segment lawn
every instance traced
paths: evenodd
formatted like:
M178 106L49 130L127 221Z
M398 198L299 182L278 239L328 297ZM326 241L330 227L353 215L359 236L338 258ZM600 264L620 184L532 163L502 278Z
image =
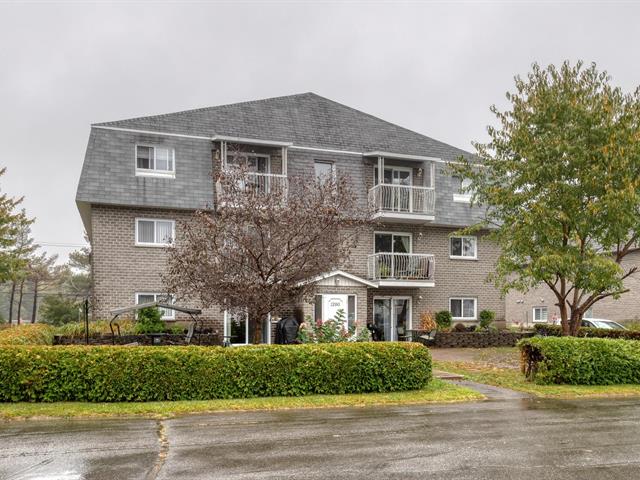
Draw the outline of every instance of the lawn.
M555 398L567 398L617 396L640 396L640 385L611 385L605 386L571 385L539 385L526 381L519 369L519 352L517 348L488 348L484 349L469 349L460 355L461 360L455 360L453 355L448 352L433 352L434 360L433 365L434 369L460 374L469 380L480 383L502 387L524 392L540 397Z
M252 410L270 410L300 408L322 408L354 406L358 407L380 405L399 405L460 402L482 400L482 395L470 389L435 379L423 390L403 392L332 395L313 395L298 397L274 397L243 399L196 401L92 403L86 402L34 403L0 403L0 418L11 419L41 417L78 417L143 416L164 418L187 414L229 411Z

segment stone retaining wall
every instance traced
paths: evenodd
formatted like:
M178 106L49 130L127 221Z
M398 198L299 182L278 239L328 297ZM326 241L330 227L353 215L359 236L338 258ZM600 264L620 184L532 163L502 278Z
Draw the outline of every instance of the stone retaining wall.
M494 331L490 332L437 332L430 346L438 348L476 348L499 347L513 347L521 338L529 338L535 334L532 332L518 332Z

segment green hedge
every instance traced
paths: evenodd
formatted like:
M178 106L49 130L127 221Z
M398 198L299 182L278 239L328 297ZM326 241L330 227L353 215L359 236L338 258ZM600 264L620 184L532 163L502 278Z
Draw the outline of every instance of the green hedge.
M521 351L521 363L522 371L528 379L541 384L609 385L614 384L640 384L640 342L614 339L563 337L533 337L533 338L521 340L518 345Z
M580 327L577 332L576 336L588 338L608 338L634 340L640 340L640 331L624 330L617 330L586 327ZM536 324L534 327L536 334L546 336L561 336L562 332L562 327L558 325L540 324Z
M81 401L104 402L127 401L192 400L278 396L297 396L309 394L333 394L413 390L425 387L431 379L431 358L428 350L418 343L368 343L299 345L273 345L238 347L138 347L116 346L22 347L12 346L0 348L0 401Z
M54 328L48 325L42 324L25 324L13 326L0 330L0 346L5 345L51 345L53 342Z

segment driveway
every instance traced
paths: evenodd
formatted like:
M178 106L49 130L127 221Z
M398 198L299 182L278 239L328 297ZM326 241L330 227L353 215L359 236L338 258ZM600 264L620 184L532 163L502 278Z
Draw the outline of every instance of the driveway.
M637 479L640 463L640 402L636 400L597 400L567 401L512 398L467 404L435 406L388 407L215 414L160 421L140 419L19 421L0 423L0 478L4 480L49 479L271 479L294 478L319 479L545 479Z

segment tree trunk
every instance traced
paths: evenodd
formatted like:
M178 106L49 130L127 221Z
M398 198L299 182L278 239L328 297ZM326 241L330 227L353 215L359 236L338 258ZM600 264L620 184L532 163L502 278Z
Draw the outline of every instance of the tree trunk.
M15 293L16 283L17 282L13 281L11 290L9 306L9 323L11 326L13 315L13 309Z
M254 314L249 317L250 327L253 326L253 333L252 344L258 344L262 343L262 316L258 314Z
M581 312L577 311L572 311L570 320L570 324L569 326L570 328L569 335L574 336L576 336L581 325L582 316Z
M22 279L20 284L18 301L17 316L17 324L19 325L21 322L21 312L23 296L23 291L25 279Z
M562 336L566 336L570 335L570 320L568 315L566 303L563 301L558 304L560 311L562 331Z
M31 321L32 324L36 322L37 311L38 289L38 283L39 285L38 279L34 279L33 281L34 285L33 300L32 310Z

